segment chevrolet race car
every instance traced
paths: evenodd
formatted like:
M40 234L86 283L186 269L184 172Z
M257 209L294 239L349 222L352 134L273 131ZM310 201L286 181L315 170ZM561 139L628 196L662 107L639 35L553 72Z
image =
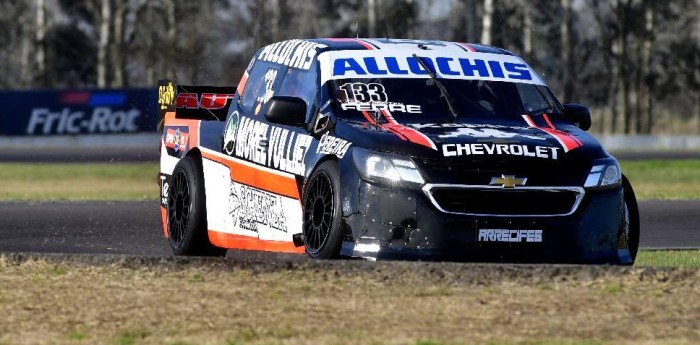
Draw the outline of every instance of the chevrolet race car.
M160 176L163 231L176 255L224 255L226 248L309 254L313 258L348 256L376 259L399 258L437 260L522 261L609 263L634 263L639 241L639 214L633 190L617 163L586 130L592 125L589 110L582 105L560 103L542 79L523 59L506 50L484 45L422 40L329 38L284 41L258 49L236 88L179 85L167 80L159 82L159 104L162 121Z

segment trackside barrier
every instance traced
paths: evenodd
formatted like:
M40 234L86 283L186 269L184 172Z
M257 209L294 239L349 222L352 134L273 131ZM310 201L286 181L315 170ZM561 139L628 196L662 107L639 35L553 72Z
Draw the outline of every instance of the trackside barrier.
M20 91L0 91L0 136L43 137L51 136L97 134L103 135L123 133L155 132L157 117L156 101L157 89L144 89L82 90L42 90Z
M600 141L604 148L608 151L696 151L700 151L700 135L682 135L598 135L594 134L593 136Z

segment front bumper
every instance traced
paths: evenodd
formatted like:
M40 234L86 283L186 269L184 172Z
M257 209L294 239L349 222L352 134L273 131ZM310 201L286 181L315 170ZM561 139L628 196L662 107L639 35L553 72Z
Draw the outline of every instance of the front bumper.
M359 180L357 192L349 194L343 201L345 210L356 210L352 212L344 212L344 222L349 232L341 251L342 255L379 259L403 259L469 261L526 262L618 263L625 263L629 258L618 250L618 238L623 204L621 187L605 190L587 190L574 211L568 215L550 216L509 216L449 214L439 209L422 190L384 186ZM488 237L484 236L489 231L512 234L516 238L513 242L487 241ZM482 236L479 240L480 229Z

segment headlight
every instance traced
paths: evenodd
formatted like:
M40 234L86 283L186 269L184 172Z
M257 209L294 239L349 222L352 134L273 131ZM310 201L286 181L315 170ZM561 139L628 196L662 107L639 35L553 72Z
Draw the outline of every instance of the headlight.
M413 162L407 157L398 155L374 152L358 148L353 149L353 159L355 166L363 179L392 184L396 184L400 182L406 182L421 185L425 183L420 172Z
M591 170L585 182L584 187L601 187L615 185L621 182L621 174L620 169L617 163L613 161L613 163L601 165L594 165Z

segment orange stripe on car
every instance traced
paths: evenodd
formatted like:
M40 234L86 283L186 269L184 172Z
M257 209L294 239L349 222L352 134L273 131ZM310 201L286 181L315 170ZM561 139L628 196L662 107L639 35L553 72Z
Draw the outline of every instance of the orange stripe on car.
M304 247L296 247L293 242L279 241L263 240L253 237L232 234L215 231L210 229L208 232L208 236L211 243L216 246L224 248L278 252L303 254L305 251Z
M165 239L169 237L169 234L167 222L167 209L161 205L160 207L161 211L162 223Z
M247 83L249 75L247 71L246 71L241 78L237 86L237 90L239 95L242 95L245 89L245 87Z
M301 199L297 182L293 175L280 173L262 166L258 167L253 164L220 155L216 155L207 151L206 149L201 149L202 157L219 163L229 167L232 180L253 187L281 195L296 199Z

